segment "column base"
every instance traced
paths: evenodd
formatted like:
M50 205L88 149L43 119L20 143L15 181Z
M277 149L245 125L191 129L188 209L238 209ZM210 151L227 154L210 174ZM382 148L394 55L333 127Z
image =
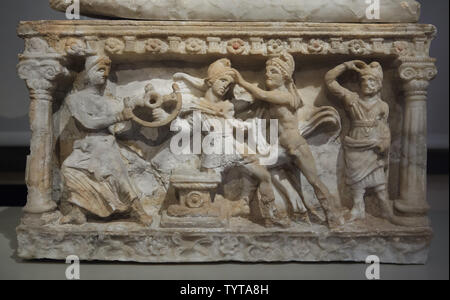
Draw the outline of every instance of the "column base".
M397 210L402 213L407 215L420 216L427 215L428 212L430 208L427 203L421 203L419 204L415 203L411 203L411 202L407 200L400 199L395 201L394 205L396 210Z
M24 208L24 213L39 214L49 212L51 212L57 209L57 205L53 200L47 200L52 198L50 196L46 197L37 191L35 189L33 192L33 188L29 187L28 192L28 200L26 205Z

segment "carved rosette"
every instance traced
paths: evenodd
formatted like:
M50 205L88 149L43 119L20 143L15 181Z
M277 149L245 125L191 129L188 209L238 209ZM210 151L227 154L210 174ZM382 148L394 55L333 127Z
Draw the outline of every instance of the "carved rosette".
M105 45L104 48L106 53L112 55L118 55L123 54L125 48L125 44L121 39L115 38L109 38L105 41Z
M30 122L32 134L32 138L30 143L31 153L27 160L27 165L26 180L28 187L28 199L27 204L24 210L29 213L43 213L56 209L56 204L52 198L52 165L53 139L52 104L53 98L52 93L56 86L56 82L59 77L68 74L68 70L62 66L61 61L63 57L59 55L50 47L46 41L40 38L32 38L27 40L24 54L20 56L20 61L18 65L18 73L21 79L25 80L27 86L29 90L31 102L30 105ZM77 47L70 47L71 50Z
M245 52L245 47L246 43L242 40L238 38L234 38L236 39L229 40L227 44L227 51L232 54L243 54L244 50Z
M83 40L75 38L69 38L68 40L67 38L64 48L66 54L72 56L83 56L87 54L87 46L86 44Z
M199 54L203 52L206 46L206 41L202 40L204 39L196 38L188 38L185 42L185 51L190 54Z
M372 52L369 46L362 40L353 40L348 43L348 49L350 53L357 56L366 54L366 52Z
M146 41L146 45L145 48L148 52L153 53L163 53L167 51L168 47L168 46L166 43L159 39L150 39Z
M403 133L400 181L400 199L396 201L395 206L398 211L405 215L422 219L422 224L427 225L426 215L429 209L426 199L427 141L427 90L431 80L437 75L437 70L435 66L435 59L427 57L403 57L400 59L399 76L403 83L404 98L405 102L403 126Z

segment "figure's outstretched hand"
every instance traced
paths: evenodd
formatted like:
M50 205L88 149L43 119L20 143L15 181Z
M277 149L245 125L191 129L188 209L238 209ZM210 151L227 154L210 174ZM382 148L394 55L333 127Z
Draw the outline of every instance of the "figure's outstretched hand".
M125 98L124 99L124 109L122 112L121 116L120 121L124 121L131 120L133 117L133 111L135 107L135 101L128 97L127 97Z
M160 122L166 120L170 115L165 111L161 108L155 108L157 109L153 109L152 114L153 118L157 121Z
M239 71L233 68L232 71L234 72L234 76L237 84L240 84L246 81L244 79L242 76Z

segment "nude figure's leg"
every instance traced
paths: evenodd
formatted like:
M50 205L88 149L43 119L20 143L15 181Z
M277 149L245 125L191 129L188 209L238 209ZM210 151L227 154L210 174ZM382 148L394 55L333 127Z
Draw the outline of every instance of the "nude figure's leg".
M244 166L259 182L260 203L257 204L255 208L252 212L256 218L263 222L265 226L269 227L275 225L285 227L289 226L289 222L286 217L284 218L280 217L275 206L275 195L272 186L272 180L270 172L264 167L256 163L252 163Z
M281 145L289 150L289 152L294 158L295 164L306 178L313 188L318 199L327 216L329 223L336 223L334 222L340 223L334 225L338 225L343 222L338 222L334 206L334 199L325 184L319 178L315 160L307 142L300 134L291 135L291 139L287 145Z
M315 160L309 147L306 143L297 148L294 152L295 159L295 163L305 177L312 186L318 199L322 200L331 198L331 194L325 184L319 178Z
M259 203L255 204L252 213L256 219L258 219L262 222L269 221L272 217L272 206L274 205L275 197L274 193L271 187L271 178L270 174L267 169L254 163L245 166L246 170L259 181L258 187L260 195Z
M287 149L290 155L294 157L294 163L300 170L314 189L315 193L317 197L320 201L324 201L331 198L331 195L328 189L323 182L319 178L315 160L308 144L306 140L301 136L297 129L291 131L287 134L285 134L286 138L280 140L282 146Z
M271 175L269 171L265 168L255 163L250 164L244 166L254 177L256 177L259 182L259 187L263 189L264 190L263 201L266 203L272 202L275 200L275 196L273 191L271 187L272 183ZM263 191L261 191L261 194L263 194Z
M324 211L327 218L328 224L331 227L338 227L343 225L344 221L339 210L335 206L335 200L324 183L319 178L315 160L309 146L305 140L296 129L284 135L287 138L281 138L280 141L281 145L288 150L289 154L294 158L294 162L296 166L306 178L313 188L317 198L319 201Z

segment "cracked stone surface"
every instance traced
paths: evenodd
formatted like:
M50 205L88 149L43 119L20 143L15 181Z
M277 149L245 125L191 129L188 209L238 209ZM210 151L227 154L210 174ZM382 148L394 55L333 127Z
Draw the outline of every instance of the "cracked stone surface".
M81 14L145 20L193 20L216 21L279 21L349 23L414 23L418 21L420 14L420 4L413 0L388 0L380 1L380 15L378 19L368 18L366 11L371 11L371 6L364 1L344 0L227 0L169 0L165 1L153 0L80 0ZM51 7L57 10L64 11L70 8L71 2L64 0L50 0Z

